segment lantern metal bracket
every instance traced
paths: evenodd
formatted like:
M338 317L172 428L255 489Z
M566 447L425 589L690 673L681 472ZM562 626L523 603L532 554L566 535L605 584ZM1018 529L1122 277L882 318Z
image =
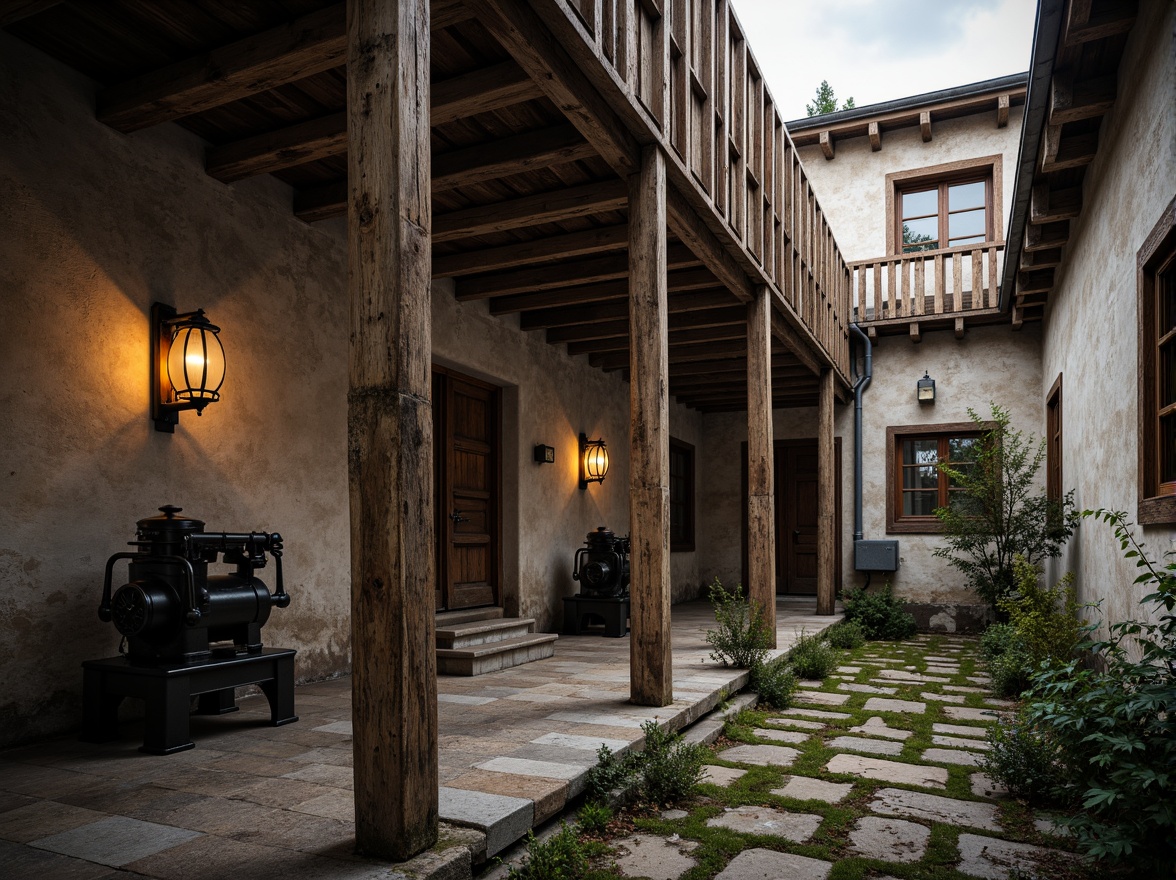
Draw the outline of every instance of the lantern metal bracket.
M172 341L172 327L196 319L206 321L203 309L179 314L173 306L154 301L150 310L150 349L151 353L150 386L151 417L156 431L174 433L181 411L195 409L199 413L210 401L174 401L172 387L168 377L167 363Z
M586 490L590 482L602 483L607 472L607 457L604 462L604 472L596 476L590 475L586 468L586 454L589 449L594 448L605 449L606 445L602 439L596 440L589 440L586 434L582 432L579 435L580 462L579 466L580 472L579 489Z

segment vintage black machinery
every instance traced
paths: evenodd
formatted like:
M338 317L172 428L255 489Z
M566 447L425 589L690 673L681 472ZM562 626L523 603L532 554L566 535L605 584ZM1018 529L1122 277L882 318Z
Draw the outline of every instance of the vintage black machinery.
M628 595L630 580L630 560L631 542L629 537L618 537L605 526L600 526L594 532L588 533L585 546L576 551L572 578L581 584L581 596L597 598L621 598Z
M260 633L274 606L286 608L291 599L284 589L281 565L283 546L281 534L204 532L205 522L179 516L181 508L168 505L160 508L162 515L138 520L137 540L128 542L139 550L114 554L107 562L102 599L98 614L101 620L113 623L126 640L128 659L135 663L192 663L223 655L262 653ZM113 567L119 559L129 559L129 582L111 594ZM275 560L276 591L272 594L254 572L267 564L267 554ZM219 556L237 569L227 574L208 574L208 564L217 562Z

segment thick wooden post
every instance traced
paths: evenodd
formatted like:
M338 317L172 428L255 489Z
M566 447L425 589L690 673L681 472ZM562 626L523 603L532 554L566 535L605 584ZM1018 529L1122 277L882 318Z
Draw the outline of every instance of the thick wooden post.
M435 662L430 289L429 0L348 0L348 230L351 345L348 425L352 574L352 632L355 831L358 850L367 855L403 861L436 843L438 828L438 742Z
M834 418L834 376L831 369L824 368L820 377L818 409L818 487L817 598L816 614L831 615L835 612L835 587L836 555L838 551L835 532L836 508Z
M767 286L759 286L748 306L747 348L748 438L748 509L747 513L748 581L747 588L749 597L761 606L770 634L771 647L776 648L776 587L775 552L773 405L771 381L771 292Z
M670 587L668 416L668 303L665 157L657 146L644 147L640 171L629 178L629 275L631 423L630 442L631 613L631 700L639 705L664 706L672 702Z

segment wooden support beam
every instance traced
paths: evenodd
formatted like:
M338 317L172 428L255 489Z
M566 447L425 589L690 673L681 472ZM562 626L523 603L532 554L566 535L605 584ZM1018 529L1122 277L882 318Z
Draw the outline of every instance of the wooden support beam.
M1098 130L1077 134L1065 134L1061 125L1048 125L1044 131L1040 168L1043 173L1047 173L1081 167L1090 164L1096 155L1098 144Z
M881 141L881 132L877 122L870 122L868 126L868 136L872 152L880 151L882 146Z
M774 501L773 383L771 362L772 330L771 326L772 294L768 286L759 286L746 310L747 358L746 384L748 433L747 584L748 598L759 605L769 634L770 647L776 648L776 601L775 545L776 527Z
M631 631L630 658L631 701L637 705L666 706L673 702L670 613L669 471L669 418L667 324L666 213L666 160L659 147L650 145L642 150L640 171L629 178L630 280L630 427Z
M1019 268L1025 270L1047 268L1055 268L1061 264L1062 252L1060 248L1054 248L1029 252L1022 250Z
M667 220L670 231L696 254L709 271L741 301L749 301L752 296L752 285L746 274L732 255L702 220L699 214L675 188L669 187L667 195Z
M915 321L910 324L909 329L909 334L910 338L913 343L919 343L922 341L921 330L919 322Z
M440 278L496 271L547 262L561 257L570 258L622 250L627 246L628 233L626 225L621 224L548 237L507 245L433 257L433 277Z
M559 125L551 128L519 134L445 153L434 158L432 186L434 193L520 174L529 171L591 158L596 155L594 148L582 138L572 125Z
M1023 249L1029 252L1063 247L1067 243L1069 235L1069 222L1063 221L1036 225L1030 222L1026 227Z
M1091 15L1090 3L1073 3L1068 6L1063 31L1062 45L1067 49L1076 47L1082 44L1128 32L1134 23L1137 12L1137 4L1132 0L1119 0L1100 11L1098 15Z
M1053 289L1054 283L1054 268L1027 270L1019 270L1017 277L1017 289L1019 293L1026 293L1047 292Z
M486 205L462 209L435 217L433 227L433 242L442 242L590 216L626 209L627 203L623 181L609 179L578 186Z
M821 131L819 135L819 142L820 148L826 160L832 160L835 154L834 149L834 143L832 134L828 131Z
M623 300L628 296L629 284L627 278L593 284L561 287L540 291L496 297L489 299L489 312L496 316L535 309L547 309Z
M64 0L0 0L0 27L6 27L17 22L33 16L60 4Z
M1007 127L1009 118L1010 100L1010 96L1006 94L998 96L997 103L996 124L998 128L1002 128Z
M490 111L502 109L542 97L543 93L533 79L514 62L507 60L486 68L436 82L432 88L431 124L439 126Z
M551 344L558 344L615 338L628 339L629 327L626 310L625 317L606 321L590 322L549 328L546 332L546 341ZM670 309L668 324L672 336L674 331L727 327L742 327L746 317L745 310L739 306L729 306L722 308L708 309L701 311L676 312Z
M1012 326L1013 330L1022 330L1024 319L1024 311L1022 307L1014 305L1011 314Z
M1072 70L1055 71L1052 79L1048 119L1048 125L1059 125L1103 116L1113 105L1116 95L1116 78L1114 74L1077 80Z
M669 356L672 363L676 355L685 348L697 351L700 345L712 345L733 340L744 341L746 337L746 329L743 324L697 328L688 328L670 331L668 336ZM568 354L573 356L586 354L617 353L627 352L631 338L627 335L570 342L567 345Z
M965 319L962 317L956 317L954 320L954 334L956 339L963 339L966 331L965 324Z
M919 117L919 123L922 142L926 143L932 141L932 134L931 115L930 111L921 111Z
M821 363L817 356L811 351L799 334L791 328L783 317L774 307L771 311L771 324L773 337L781 342L790 353L815 375L819 375L821 371Z
M628 317L628 302L619 298L605 301L551 308L539 308L523 312L520 318L520 325L522 330L535 330L612 321ZM707 291L693 291L670 295L668 308L671 315L695 312L707 313L733 307L733 299L724 288Z
M429 18L426 0L351 0L347 46L351 61L347 87L352 148L349 152L348 271L351 308L348 425L352 584L352 710L356 847L366 856L404 861L437 842L439 765L434 615L434 549L431 382L430 240Z
M831 615L835 613L837 536L836 531L836 512L834 394L835 378L831 369L824 369L820 376L818 403L817 557L817 599L816 614Z
M682 345L667 346L669 363L673 365L695 361L746 357L746 340L738 339ZM614 351L589 355L589 365L610 372L625 369L628 364L628 354L622 351Z
M1080 186L1057 189L1051 187L1047 180L1033 185L1031 192L1030 223L1039 224L1075 219L1080 215L1082 207L1082 190Z

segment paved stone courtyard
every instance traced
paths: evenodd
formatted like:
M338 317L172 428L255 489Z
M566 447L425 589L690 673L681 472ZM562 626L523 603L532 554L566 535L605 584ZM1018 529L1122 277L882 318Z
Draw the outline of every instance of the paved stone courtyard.
M904 643L873 642L853 652L841 652L843 662L825 682L803 682L793 707L785 711L747 711L726 729L695 800L677 809L637 818L634 833L609 841L615 852L601 864L613 863L622 876L655 880L808 880L874 878L1042 878L1081 876L1081 865L1067 849L1065 834L1048 816L1036 815L1007 797L976 767L986 748L985 731L1010 704L990 697L974 639L922 635Z

